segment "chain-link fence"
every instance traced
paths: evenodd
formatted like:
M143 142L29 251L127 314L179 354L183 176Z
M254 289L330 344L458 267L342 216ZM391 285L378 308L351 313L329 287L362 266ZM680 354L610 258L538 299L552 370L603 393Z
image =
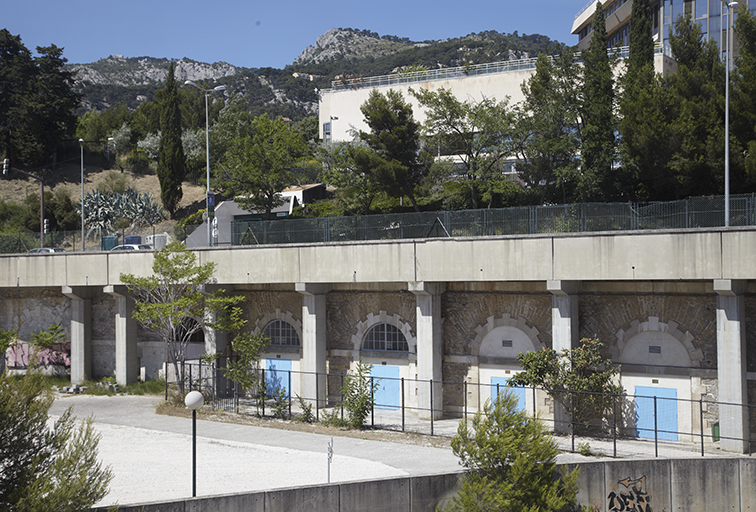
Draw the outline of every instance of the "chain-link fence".
M128 244L144 244L158 250L174 240L182 241L199 226L193 225L186 226L178 225L167 231L150 227L138 228L132 228L116 232L110 232L106 234L85 236L83 246L81 230L67 231L54 231L44 234L44 247L64 252L99 251L109 250L119 245ZM26 253L42 246L39 232L20 232L18 233L0 233L0 254L13 254Z
M724 226L724 196L687 198L679 201L647 204L637 203L590 203L567 205L539 206L475 210L426 212L346 217L331 217L261 221L235 221L232 225L232 245L308 243L447 237L464 237L631 230L704 228ZM756 226L756 194L730 196L730 226Z

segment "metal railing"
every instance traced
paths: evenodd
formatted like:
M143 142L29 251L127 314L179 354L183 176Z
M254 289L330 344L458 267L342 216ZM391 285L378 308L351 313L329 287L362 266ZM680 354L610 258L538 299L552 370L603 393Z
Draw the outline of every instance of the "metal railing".
M338 91L419 83L481 75L508 73L522 71L535 70L537 58L528 58L506 61L436 69L387 75L371 76L360 76L332 80L331 89L324 89L321 93L329 93ZM629 46L610 48L613 57L625 59L629 56ZM654 54L662 54L671 57L671 48L668 43L655 45ZM575 58L577 62L581 62L580 53L576 51ZM549 60L553 60L553 56L548 56Z
M702 228L724 227L724 196L709 196L662 203L589 203L566 205L538 206L456 211L444 211L341 217L326 217L264 221L236 221L232 223L232 245L312 243L445 237L474 237L558 233ZM756 194L730 196L730 226L756 226Z
M749 456L756 440L749 433L745 439L724 436L719 431L720 411L725 407L746 408L749 418L756 418L756 405L629 394L606 394L571 391L553 391L534 387L513 388L506 385L455 382L383 377L371 378L373 384L380 382L394 393L373 395L374 404L365 428L447 437L455 435L459 421L470 421L483 407L487 400L495 399L505 389L515 392L521 409L544 422L549 428L566 440L572 452L581 451L575 439L586 438L611 443L611 456L618 457L618 443L642 443L650 453L653 442L653 455L658 458L660 445L666 448L683 445L692 450L699 450L702 457L719 451L718 441L726 439L747 443ZM327 415L345 418L342 393L345 373L320 373L284 370L256 369L258 383L254 389L245 391L224 377L222 367L197 361L185 362L186 389L204 389L205 395L212 398L212 409L240 414L295 419L303 414L300 403L311 403L313 420L319 421ZM561 421L553 414L556 394L567 410L580 410L580 403L599 397L605 405L600 413L585 419L585 415L575 411L574 416L584 416L580 421L568 415ZM433 396L441 393L446 403L440 408L419 407L416 397L423 392L433 404ZM302 381L309 377L315 384L315 395L311 396L302 393ZM678 422L677 417L690 418L689 427L684 429Z

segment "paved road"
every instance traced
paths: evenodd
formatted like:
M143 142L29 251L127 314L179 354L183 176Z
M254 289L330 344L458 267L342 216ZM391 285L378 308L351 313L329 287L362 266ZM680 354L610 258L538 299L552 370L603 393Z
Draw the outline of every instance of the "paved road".
M49 413L58 416L69 406L73 406L75 415L79 420L93 416L96 428L102 436L99 447L100 458L113 469L115 475L110 492L98 505L131 504L191 497L191 419L154 414L154 405L161 399L153 397L126 396L108 397L79 395L59 397ZM213 495L324 483L328 482L327 444L330 438L324 435L197 420L198 495ZM334 439L334 457L330 469L331 482L351 481L398 476L444 473L460 470L459 462L451 450L340 437Z

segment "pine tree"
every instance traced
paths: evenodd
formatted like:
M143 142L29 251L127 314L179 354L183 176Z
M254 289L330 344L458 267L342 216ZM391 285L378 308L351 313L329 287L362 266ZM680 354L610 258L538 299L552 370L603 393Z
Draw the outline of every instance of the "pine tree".
M181 137L182 133L181 124L181 115L177 84L174 75L174 64L171 62L165 88L161 91L160 100L160 123L162 134L159 149L157 172L161 188L161 199L164 207L173 216L182 197L182 184L186 171L186 160L183 149Z
M614 200L620 196L612 171L615 154L614 85L611 63L607 48L607 40L606 23L601 2L598 2L593 20L593 33L589 48L582 53L584 66L583 103L581 111L583 126L581 133L582 139L582 167L578 185L577 198L582 202Z
M482 410L477 412L469 428L467 421L462 421L451 443L453 451L460 459L460 464L470 471L463 476L459 490L446 510L464 512L505 511L510 512L553 511L572 510L576 502L577 482L579 468L564 474L557 466L555 460L558 450L556 444L539 419L529 417L525 411L519 410L516 396L508 390L503 390L494 402L487 400Z

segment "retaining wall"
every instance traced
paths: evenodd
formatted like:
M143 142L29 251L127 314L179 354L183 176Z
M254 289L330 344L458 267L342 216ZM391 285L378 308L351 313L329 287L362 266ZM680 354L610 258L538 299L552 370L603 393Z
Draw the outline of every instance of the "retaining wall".
M583 505L596 505L603 511L615 512L637 510L703 512L756 510L756 460L748 458L717 459L644 460L624 460L581 463L578 500ZM323 512L434 512L437 506L443 507L455 493L461 473L378 480L272 490L263 492L195 498L178 501L131 505L120 507L119 512L298 512L302 511ZM92 510L99 512L110 512L107 507Z

